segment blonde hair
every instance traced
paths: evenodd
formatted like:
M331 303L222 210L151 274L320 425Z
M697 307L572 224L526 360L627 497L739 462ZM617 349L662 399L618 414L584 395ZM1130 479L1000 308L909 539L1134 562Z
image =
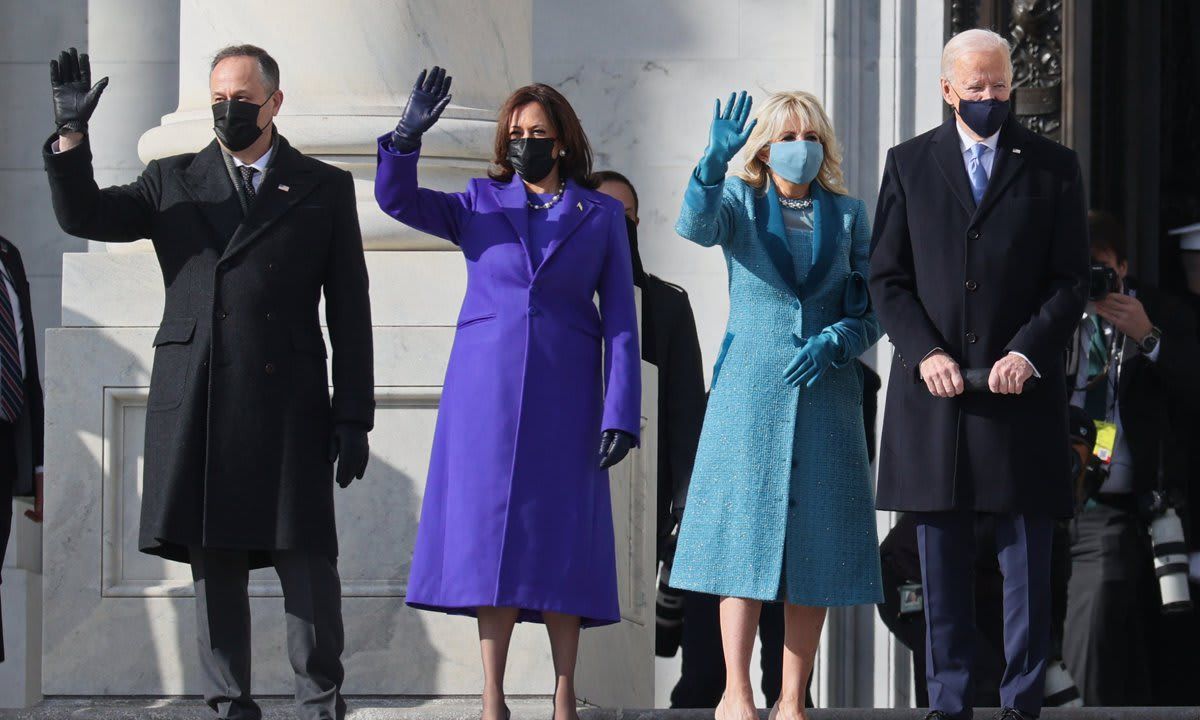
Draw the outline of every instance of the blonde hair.
M752 187L763 189L769 176L768 164L758 157L760 151L780 135L789 119L794 116L800 121L801 126L816 133L824 151L824 158L816 179L825 190L843 195L848 194L841 165L842 156L833 127L818 98L810 93L802 91L773 92L754 115L758 121L745 146L745 166L735 174Z

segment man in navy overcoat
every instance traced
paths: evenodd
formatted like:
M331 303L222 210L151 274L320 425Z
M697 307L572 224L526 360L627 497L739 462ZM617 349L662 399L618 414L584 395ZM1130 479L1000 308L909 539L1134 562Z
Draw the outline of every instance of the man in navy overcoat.
M1012 64L1006 40L986 30L971 30L954 37L943 50L941 86L944 99L955 112L943 125L889 150L880 192L872 246L870 287L876 312L895 347L880 454L878 508L918 513L918 534L927 623L929 718L970 719L972 698L974 518L980 512L995 514L998 558L1004 577L1006 671L1001 684L1002 719L1017 720L1039 716L1050 634L1050 539L1055 519L1070 516L1067 405L1063 396L1064 352L1084 305L1088 260L1084 190L1076 153L1023 128L1009 112ZM987 391L965 393L964 371L982 368L988 375Z

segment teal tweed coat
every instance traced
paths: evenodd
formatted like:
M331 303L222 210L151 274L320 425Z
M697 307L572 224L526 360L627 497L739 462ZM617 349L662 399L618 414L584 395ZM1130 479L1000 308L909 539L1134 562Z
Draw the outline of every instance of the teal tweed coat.
M693 174L675 230L682 236L706 247L722 246L729 276L730 317L713 373L710 397L684 514L671 579L674 587L713 594L813 606L833 606L874 603L882 600L874 504L862 413L862 374L856 359L882 335L872 309L847 298L852 271L866 277L871 235L864 202L812 185L815 225L811 247L789 245L777 194L770 183L760 192L734 176L717 186L702 186ZM834 331L844 352L839 362L813 387L792 388L783 376L801 341L827 329Z

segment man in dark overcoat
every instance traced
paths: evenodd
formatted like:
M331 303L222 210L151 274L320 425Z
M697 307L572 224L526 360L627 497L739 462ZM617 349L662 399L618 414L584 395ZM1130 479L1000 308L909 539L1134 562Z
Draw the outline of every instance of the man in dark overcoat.
M351 175L302 154L277 133L273 121L283 100L277 63L260 47L236 46L219 51L211 64L210 87L216 139L201 151L156 160L130 185L100 189L95 183L86 126L108 78L92 86L87 56L65 51L51 69L57 132L44 145L44 159L58 222L67 233L97 241L126 242L149 237L158 258L166 289L164 316L156 335L147 409L140 545L142 551L191 565L196 591L202 688L207 704L223 718L259 718L262 714L250 694L249 569L270 565L276 569L284 591L290 659L295 670L298 714L305 719L343 718L342 622L333 493L334 469L343 488L365 471L374 412L372 336L366 267ZM322 294L333 353L332 400L318 308Z
M870 283L875 309L895 348L886 404L878 492L878 508L920 513L917 526L927 622L930 718L969 719L973 654L972 567L975 559L974 520L976 512L994 513L998 561L1004 577L1006 670L1001 684L1002 718L1030 718L1040 713L1051 626L1051 541L1055 519L1069 517L1073 508L1069 477L1067 405L1063 393L1065 351L1084 306L1088 259L1084 190L1076 153L1023 128L1008 111L1012 69L1007 41L989 30L969 30L950 40L943 53L941 86L944 100L955 112L943 125L888 151L874 229ZM984 370L988 378L986 391L964 394L966 369Z

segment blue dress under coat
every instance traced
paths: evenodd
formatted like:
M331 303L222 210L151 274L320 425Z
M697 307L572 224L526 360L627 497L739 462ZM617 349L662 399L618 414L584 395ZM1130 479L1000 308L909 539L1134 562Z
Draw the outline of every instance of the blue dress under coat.
M881 602L882 596L874 504L862 413L863 378L856 358L878 341L882 331L871 309L849 308L845 292L853 271L868 276L870 231L864 202L812 185L814 232L788 235L774 186L759 191L735 176L716 186L703 186L693 175L676 228L678 234L703 246L722 246L729 275L730 313L726 333L713 372L710 396L670 581L674 587L719 595L814 606L838 606ZM843 357L813 388L794 388L784 380L784 372L802 341L828 329L837 334Z

